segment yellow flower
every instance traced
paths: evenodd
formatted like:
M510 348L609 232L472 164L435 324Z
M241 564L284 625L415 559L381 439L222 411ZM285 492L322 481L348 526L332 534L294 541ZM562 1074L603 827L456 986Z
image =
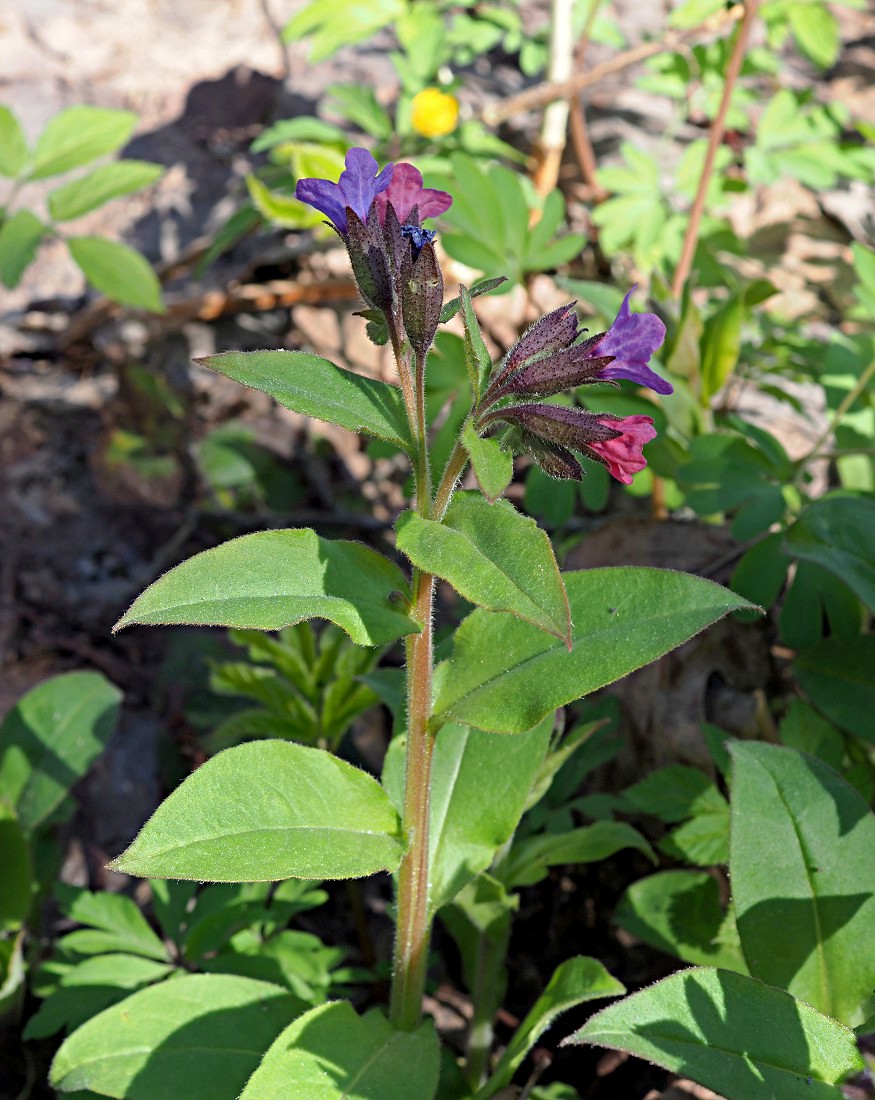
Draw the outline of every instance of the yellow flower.
M455 97L432 86L420 92L412 100L412 114L411 119L413 128L421 135L428 138L438 137L451 133L456 127L458 121L459 105Z

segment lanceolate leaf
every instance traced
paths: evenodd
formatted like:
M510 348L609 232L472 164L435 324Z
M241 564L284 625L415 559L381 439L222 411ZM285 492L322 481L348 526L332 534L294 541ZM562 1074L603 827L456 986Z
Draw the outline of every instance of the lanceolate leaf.
M51 1085L63 1092L85 1090L121 1100L155 1100L159 1097L183 1097L187 1100L235 1100L268 1048L290 1019L303 1010L305 1005L278 985L230 975L185 975L138 992L93 1017L69 1037L55 1056L50 1075Z
M656 863L656 858L650 845L641 833L625 822L611 821L600 821L562 833L546 833L524 838L512 847L509 857L495 872L507 888L534 884L544 879L550 866L595 862L605 859L622 849L631 847L641 851Z
M131 112L81 105L77 105L62 110L51 118L37 140L30 175L35 180L62 174L118 149L128 140L137 123L137 114Z
M433 913L451 901L473 876L489 866L499 848L511 837L525 808L526 800L546 754L553 727L552 714L539 725L509 742L505 737L453 723L442 728L437 735L432 764L429 839L430 848L429 903ZM404 803L404 738L394 739L384 765L382 781L397 807Z
M525 1056L541 1036L560 1014L577 1005L595 999L621 996L626 988L613 978L597 960L579 955L562 963L553 974L548 985L531 1010L517 1029L485 1087L476 1093L477 1100L486 1100L507 1085Z
M324 618L337 624L359 645L379 645L420 629L404 612L408 598L407 581L397 566L360 543L320 539L311 529L267 531L239 537L189 559L154 582L135 602L113 629L133 624L197 624L276 630L310 618Z
M115 198L135 192L155 182L165 171L161 165L132 160L123 160L99 167L83 177L62 185L50 193L47 200L50 213L54 219L62 221L75 219Z
M240 1100L265 1100L282 1097L297 1100L433 1100L439 1077L439 1044L430 1020L413 1032L396 1031L376 1009L360 1018L348 1002L338 1001L312 1009L293 1023L278 1037L241 1095Z
M124 305L157 313L164 311L159 281L152 268L143 255L126 245L99 237L69 237L67 243L72 257L94 287L109 298Z
M741 944L752 976L786 989L805 1002L853 1027L863 1021L875 981L875 818L858 792L818 758L773 745L735 742L731 747L734 762L732 792L731 882Z
M276 740L244 744L216 755L185 780L153 814L131 846L112 865L115 869L143 877L175 878L222 882L272 881L286 878L333 879L360 877L398 868L404 848L398 814L374 778L322 750Z
M0 726L0 795L16 807L19 823L26 832L35 829L56 810L69 790L102 752L115 728L122 693L100 674L93 672L75 672L54 677L27 693L7 715Z
M784 992L739 974L707 968L699 968L677 973L597 1013L565 1043L588 1043L629 1052L706 1086L733 1100L840 1100L839 1083L863 1066L853 1032Z
M733 592L695 576L661 569L619 567L564 573L573 626L573 647L570 653L559 640L512 616L476 609L456 632L453 656L438 667L436 674L436 723L453 719L496 732L515 733L530 729L549 712L618 679L670 651L730 611L753 606Z
M398 387L353 373L319 356L297 351L275 350L250 352L229 352L196 360L219 373L270 395L286 408L335 424L354 432L360 432L386 440L408 451L412 448L402 395Z
M491 504L478 492L463 492L455 496L442 523L423 519L413 511L404 512L397 522L397 546L417 566L446 580L468 600L492 611L506 611L561 639L570 647L571 629L567 596L549 539L533 520L518 513L510 503L503 500Z

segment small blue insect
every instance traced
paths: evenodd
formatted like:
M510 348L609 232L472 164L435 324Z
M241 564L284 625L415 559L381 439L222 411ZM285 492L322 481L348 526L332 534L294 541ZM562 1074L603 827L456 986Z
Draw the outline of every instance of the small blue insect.
M401 230L402 236L411 241L413 256L414 261L417 257L426 243L432 243L436 237L436 231L412 225L402 225Z

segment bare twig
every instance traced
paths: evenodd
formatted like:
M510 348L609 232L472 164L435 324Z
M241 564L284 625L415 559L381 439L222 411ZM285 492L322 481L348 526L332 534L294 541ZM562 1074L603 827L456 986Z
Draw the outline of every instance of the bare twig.
M689 215L680 258L673 277L671 290L673 299L679 300L689 275L698 239L700 225L717 152L723 137L727 115L731 99L744 57L750 29L759 7L759 0L744 0L743 15L726 72L721 99L717 113L711 125L705 158L696 193Z
M585 88L597 83L607 76L625 69L656 54L673 50L700 35L719 33L726 25L739 21L744 13L744 5L739 3L700 25L680 32L669 32L660 41L646 43L624 52L586 72L576 74L566 81L557 83L548 81L499 102L487 106L481 114L481 118L487 125L494 126L520 113L540 108L558 99L566 99Z
M573 146L583 180L589 188L594 202L598 203L604 200L608 194L599 184L595 155L589 136L585 110L580 93L570 98L570 128ZM583 71L591 33L601 0L592 0L585 25L575 51L575 66L579 73Z
M535 169L533 175L534 186L540 195L545 196L555 189L558 181L560 164L566 143L568 124L569 105L567 101L559 99L548 104L545 111L540 135L535 148ZM551 0L551 9L548 76L551 82L560 83L569 79L572 72L574 51L572 29L573 0Z

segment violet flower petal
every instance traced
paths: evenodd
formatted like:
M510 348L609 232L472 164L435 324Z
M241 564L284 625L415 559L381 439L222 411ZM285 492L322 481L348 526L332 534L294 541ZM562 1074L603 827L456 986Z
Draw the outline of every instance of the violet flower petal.
M297 181L295 197L326 215L343 237L348 234L347 206L365 223L375 197L389 186L393 171L393 165L389 164L380 172L378 163L366 149L357 147L347 151L345 160L346 168L337 183L325 179L308 178Z
M390 163L380 172L378 163L369 151L359 146L348 150L345 158L346 170L341 174L338 185L346 206L352 208L361 220L366 221L371 206L376 196L388 188L393 174L394 166Z
M307 178L297 181L295 196L298 200L311 206L323 213L334 225L341 234L346 235L348 229L345 204L339 185L330 181L316 178Z
M614 361L599 372L599 378L608 381L626 379L665 395L673 393L673 385L658 375L646 365L652 355L663 343L665 336L665 326L659 317L651 313L630 314L629 299L637 287L633 286L625 297L616 318L607 333L598 341L596 355L614 355Z

